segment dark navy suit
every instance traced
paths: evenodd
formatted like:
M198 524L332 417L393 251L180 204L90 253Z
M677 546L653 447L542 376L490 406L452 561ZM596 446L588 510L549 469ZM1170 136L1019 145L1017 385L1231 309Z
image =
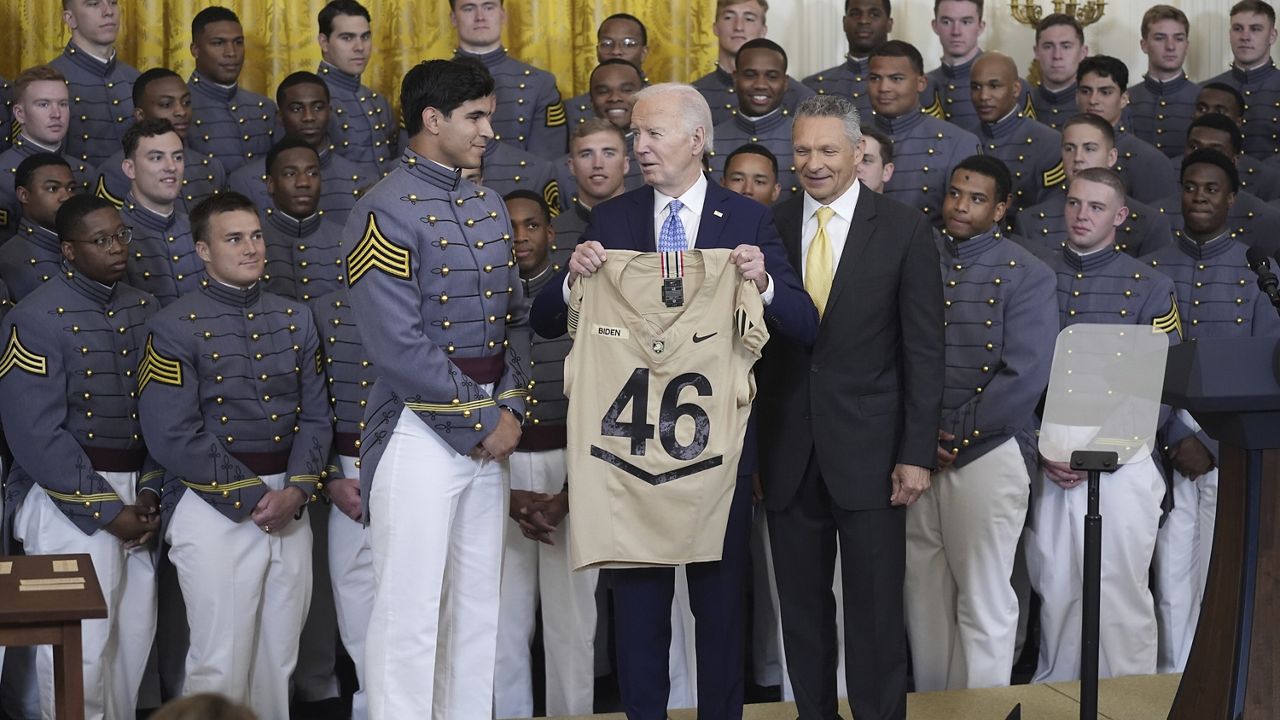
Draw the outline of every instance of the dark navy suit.
M754 417L747 430L721 561L686 565L692 609L696 619L698 717L702 720L742 718L744 607L750 513L750 477L757 467ZM669 692L668 657L674 574L671 568L610 570L615 604L619 680L624 708L630 720L665 719ZM764 314L771 334L808 348L816 339L818 320L815 308L789 261L768 208L709 182L694 248L732 248L749 242L762 248L775 293ZM654 189L647 185L596 206L581 240L597 240L609 249L655 252ZM546 338L565 333L564 272L535 298L530 319L535 331Z

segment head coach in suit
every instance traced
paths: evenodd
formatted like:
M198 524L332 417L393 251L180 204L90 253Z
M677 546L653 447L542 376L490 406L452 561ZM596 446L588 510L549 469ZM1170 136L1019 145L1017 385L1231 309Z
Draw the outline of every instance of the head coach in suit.
M702 164L703 152L712 146L711 112L702 96L690 85L658 84L638 92L632 115L635 160L641 165L646 185L596 206L562 279L549 285L534 301L530 321L538 335L554 337L565 332L567 288L579 277L593 274L607 259L607 248L641 251L723 248L732 250L731 260L743 277L756 283L765 305L765 318L771 335L797 347L808 348L817 336L818 316L784 250L768 208L707 181ZM686 565L696 626L699 719L741 719L743 698L743 620L750 506L750 476L756 469L754 424L748 425L721 561ZM671 568L611 569L614 592L620 689L629 720L665 719L669 692L668 657L674 576ZM936 410L930 424L937 425Z
M837 638L832 584L837 542L842 562L847 685L851 709L858 720L905 719L907 655L903 611L905 560L905 509L928 489L936 454L944 374L943 296L937 254L926 215L870 190L855 178L863 154L858 113L850 99L829 95L807 99L798 108L792 136L799 181L805 192L777 206L776 220L790 262L798 268L822 318L812 347L781 338L768 344L758 369L759 387L756 410L761 425L761 472L782 617L784 646L801 720L836 719Z

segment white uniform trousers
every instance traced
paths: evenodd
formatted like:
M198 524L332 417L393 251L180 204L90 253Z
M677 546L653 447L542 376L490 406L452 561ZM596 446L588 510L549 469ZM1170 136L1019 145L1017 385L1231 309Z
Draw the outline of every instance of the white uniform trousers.
M503 559L494 694L496 718L530 717L533 713L532 665L530 649L534 633L536 612L541 605L546 676L546 716L591 715L594 708L594 646L597 622L595 593L599 570L573 571L568 549L568 527L572 519L572 511L552 534L553 546L525 538L514 521L505 522L505 550ZM518 451L509 458L511 488L553 494L560 492L566 477L565 450L554 449L541 451Z
M907 509L905 601L916 692L997 687L1009 685L1018 623L1018 599L1010 581L1018 542L1028 509L1030 481L1017 441L1011 438L970 463L934 473L930 489Z
M329 546L328 561L339 633L344 646L354 664L358 687L352 699L352 720L365 720L368 714L365 687L365 655L366 635L373 604L374 580L372 553L368 529L333 506L328 517ZM344 478L358 478L357 457L338 456Z
M300 635L310 601L312 576L311 529L307 515L267 534L248 518L236 524L190 489L180 497L168 526L169 557L176 570L187 612L190 635L182 695L215 692L250 707L262 718L288 718L289 682L296 665ZM269 488L280 489L286 484L283 473L260 477Z
M491 720L503 535L506 518L506 464L459 455L407 408L402 414L377 467L369 500L371 544L376 587L366 642L366 676L370 717L376 720L426 719L449 720Z
M1164 487L1162 476L1148 455L1100 478L1100 512L1102 519L1099 677L1150 674L1156 671L1157 631L1154 602L1149 587L1149 572L1154 552ZM1031 584L1041 598L1041 641L1038 667L1032 682L1076 681L1080 674L1084 539L1084 519L1087 509L1087 483L1065 490L1041 474L1034 479L1032 495L1032 522L1028 531L1027 560Z
M91 557L108 609L108 619L83 621L82 630L85 718L91 720L134 716L138 692L155 631L156 613L156 582L151 554L147 548L125 549L121 540L102 529L86 536L58 508L38 484L29 491L16 512L13 535L23 542L27 555L87 553ZM54 718L54 683L52 647L40 646L35 654L42 718ZM126 505L136 502L137 472L99 472Z
M1155 554L1155 591L1159 629L1159 649L1157 671L1161 673L1182 672L1188 657L1198 621L1212 552L1218 488L1218 472L1216 468L1192 481L1175 470L1173 474L1174 507L1159 532Z

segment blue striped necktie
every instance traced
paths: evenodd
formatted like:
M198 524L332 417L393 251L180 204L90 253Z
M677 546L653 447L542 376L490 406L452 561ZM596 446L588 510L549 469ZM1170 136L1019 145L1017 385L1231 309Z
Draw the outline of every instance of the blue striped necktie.
M679 214L684 205L679 199L674 199L668 204L669 214L661 228L658 240L657 252L671 252L684 251L688 249L685 227L680 219Z

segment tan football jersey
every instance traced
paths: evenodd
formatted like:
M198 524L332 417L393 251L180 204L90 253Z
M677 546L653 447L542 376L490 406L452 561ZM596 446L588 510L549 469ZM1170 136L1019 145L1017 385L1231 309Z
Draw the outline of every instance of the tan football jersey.
M565 395L569 397L567 458L571 504L570 545L574 568L664 566L720 559L743 439L755 392L752 368L768 338L760 295L753 281L744 281L729 260L729 249L663 253L610 250L601 271L574 284L567 318L574 344L565 362Z

